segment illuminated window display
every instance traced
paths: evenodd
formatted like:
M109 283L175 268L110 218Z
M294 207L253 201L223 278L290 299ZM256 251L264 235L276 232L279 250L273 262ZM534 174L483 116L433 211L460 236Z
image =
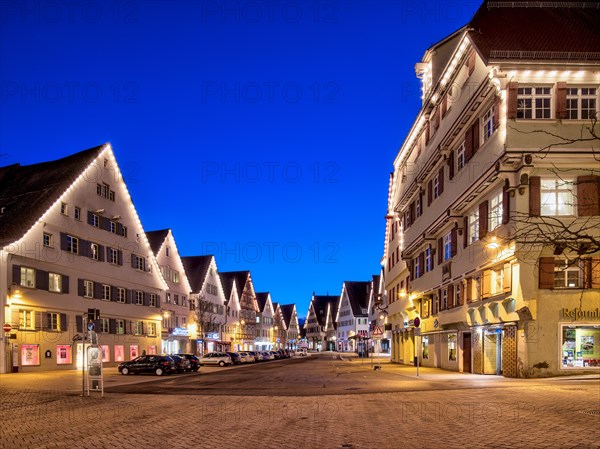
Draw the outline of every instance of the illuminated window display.
M72 364L72 349L71 345L56 345L56 356L57 364Z
M157 346L155 345L153 345L148 347L148 354L151 355L155 355L157 350Z
M130 345L129 349L130 351L130 360L132 360L139 356L139 346L137 345Z
M109 346L107 345L101 345L102 355L102 362L110 362L110 353Z
M448 337L448 351L449 361L455 361L457 357L456 345L457 339L457 335L455 334L449 334Z
M422 339L422 358L425 359L429 359L429 337L427 336L423 336Z
M124 346L122 345L115 345L114 348L114 361L116 362L120 362L124 361Z
M561 335L562 335L561 348L561 368L566 369L571 369L595 367L600 368L600 325L563 325Z
M21 366L34 366L40 364L39 357L39 345L21 345Z

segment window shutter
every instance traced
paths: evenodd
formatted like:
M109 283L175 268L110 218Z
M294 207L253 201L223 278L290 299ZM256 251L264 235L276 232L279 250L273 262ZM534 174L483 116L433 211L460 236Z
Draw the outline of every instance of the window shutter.
M127 289L126 292L126 303L131 304L133 303L134 291L130 289Z
M35 270L36 284L36 288L42 290L49 290L49 273L46 271L37 269Z
M466 248L468 245L468 241L469 221L469 217L464 217L463 222L463 248Z
M82 296L83 297L85 293L84 282L84 280L82 279L78 279L78 296Z
M432 298L432 315L436 315L438 312L438 308L439 294L436 298L435 294Z
M88 219L87 220L88 224L93 226L93 212L88 210L88 216L87 214Z
M12 282L18 285L22 284L21 283L21 266L19 265L13 265L12 268Z
M123 234L123 227L122 223L118 223L116 224L117 228L117 234L120 236L124 235Z
M60 235L60 249L64 251L67 251L68 244L67 243L67 234L61 232Z
M455 227L451 230L451 255L452 257L456 256L457 252L457 245L458 229L459 228Z
M552 289L554 286L554 257L539 257L539 289Z
M439 238L438 241L437 253L438 255L438 265L441 265L443 262L443 238Z
M156 308L160 308L161 306L161 298L159 294L156 294L156 302L155 306ZM221 314L222 314L222 310L218 313ZM191 306L191 303L190 304Z
M101 229L108 231L110 231L110 221L107 217L101 216L100 219L100 225Z
M118 265L122 266L123 264L123 254L122 250L117 250L117 257Z
M482 299L484 299L490 296L490 291L491 283L490 285L491 278L491 274L490 270L486 270L483 272L482 279Z
M418 257L419 257L420 275L421 276L424 274L425 270L424 261L425 263L425 256L424 252L421 252Z
M432 202L433 192L432 188L433 189L432 181L431 179L428 183L427 190L428 190L427 195L428 193L428 207Z
M444 165L442 165L439 170L438 174L438 178L439 194L440 196L443 192L444 188Z
M518 101L517 103L518 82L510 82L508 85L507 113L507 119L516 119L517 117Z
M561 119L567 119L567 99L566 90L567 92L566 82L556 82L556 118Z
M499 96L496 96L494 101L493 108L493 128L494 130L498 128L500 123L500 106L501 100Z
M530 216L540 216L541 210L541 196L540 198L541 181L540 177L535 176L529 178L529 212Z
M45 314L45 313L40 311L36 311L35 314L35 329L37 330L41 330L45 328L44 320L46 319Z
M592 288L592 259L588 258L581 260L582 264L583 278L583 288L588 289L588 288Z
M103 290L102 289L102 284L98 283L100 282L95 282L93 285L94 294L94 298L97 299L101 299L102 297Z
M105 256L106 250L106 249L103 245L99 245L99 247L98 251L99 255L98 260L102 262L106 260Z
M83 239L79 239L79 254L84 257L91 257L92 252L91 251L91 243L88 241Z
M454 300L454 284L453 286L452 284L448 286L447 295L447 301L448 307L449 309L455 307Z
M472 149L473 155L478 149L480 144L479 133L479 119L476 119L475 123L472 125L473 131L472 133L473 137L473 144Z
M577 179L577 208L579 216L587 216L600 215L600 176L579 176Z
M149 306L150 301L149 300L149 293L147 292L143 292L143 305L145 306Z
M512 291L512 267L510 263L506 263L504 266L503 281L503 292L506 293L511 293Z
M77 314L75 317L76 325L76 332L83 332L83 319L82 315Z
M458 306L462 306L463 305L465 301L466 293L465 283L461 281L458 281L460 282L456 285L461 287L461 294L459 299Z
M439 129L440 115L440 110L441 109L437 108L434 114L433 121L434 119L434 130L437 131L438 127Z
M62 293L69 294L70 292L70 286L69 284L70 280L69 276L65 275L62 275L61 283Z
M592 258L591 261L591 288L597 289L600 288L600 258Z
M467 302L471 302L472 300L472 287L473 289L472 282L472 278L467 278L466 281L465 295L464 295Z
M415 204L414 200L411 204L410 202L410 210L409 208L410 214L410 220L411 224L415 222Z
M486 235L488 231L488 201L486 200L479 205L479 239L483 239Z
M474 50L472 50L469 55L467 61L468 73L469 77L474 72L476 59L476 55Z
M61 313L60 316L60 331L64 332L68 330L68 323L67 314L63 313Z
M112 334L116 334L116 319L112 318L109 318L109 333Z
M473 152L473 130L472 126L467 129L467 130L465 134L465 161L467 162L472 158Z
M503 206L502 213L502 223L505 224L509 223L510 219L510 201L509 186L509 182L507 178L503 187L503 201L502 208Z
M115 286L111 286L111 302L117 302L118 300L118 288Z
M454 177L455 162L454 161L454 151L452 151L449 153L448 160L449 176L449 180L452 180Z

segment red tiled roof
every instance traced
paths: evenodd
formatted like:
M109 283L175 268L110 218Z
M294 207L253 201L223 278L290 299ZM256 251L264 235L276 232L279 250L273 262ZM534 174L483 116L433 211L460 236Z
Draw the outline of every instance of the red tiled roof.
M546 2L532 1L508 2L486 1L480 7L469 24L469 36L486 62L492 59L543 59L596 60L600 59L600 2Z

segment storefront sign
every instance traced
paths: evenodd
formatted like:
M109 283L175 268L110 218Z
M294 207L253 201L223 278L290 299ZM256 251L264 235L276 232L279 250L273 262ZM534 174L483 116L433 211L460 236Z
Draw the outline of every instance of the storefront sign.
M189 336L189 330L185 328L174 328L172 332L172 335L177 336Z
M572 309L562 308L563 317L569 319L573 321L582 320L590 320L588 319L597 320L600 318L600 312L599 308L591 310L585 310L578 308Z
M210 333L206 334L206 336L207 339L211 339L218 340L219 338L219 334L217 333Z

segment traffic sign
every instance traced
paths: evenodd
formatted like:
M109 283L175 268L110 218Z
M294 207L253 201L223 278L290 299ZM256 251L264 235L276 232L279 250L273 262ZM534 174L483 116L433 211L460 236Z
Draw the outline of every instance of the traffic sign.
M413 321L413 324L415 328L418 328L420 325L420 319L419 317L415 317Z
M372 335L375 336L382 336L383 334L383 332L380 326L376 326L374 330Z
M3 331L6 333L11 332L12 328L12 325L9 323L5 323L3 326Z

